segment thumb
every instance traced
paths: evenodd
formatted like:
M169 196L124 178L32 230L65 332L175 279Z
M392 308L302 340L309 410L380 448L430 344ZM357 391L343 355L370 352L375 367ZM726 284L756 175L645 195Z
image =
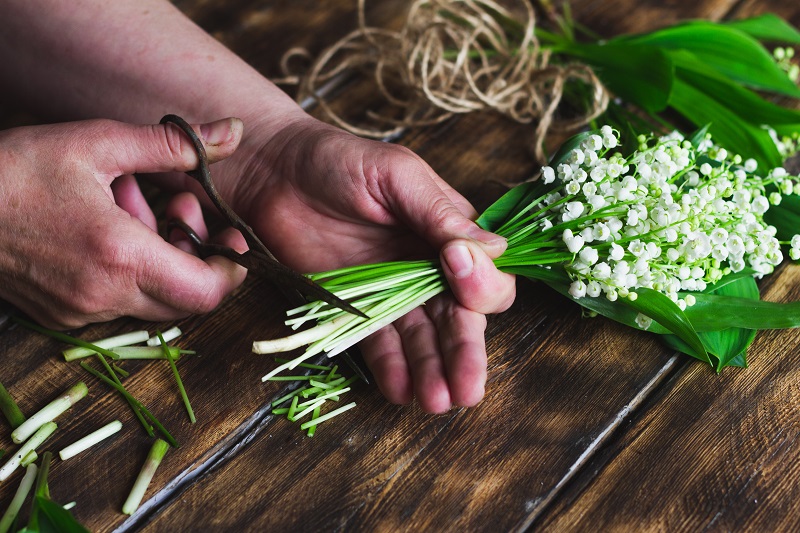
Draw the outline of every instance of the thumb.
M107 127L101 129L93 146L96 158L98 171L112 178L126 174L166 172L176 171L183 172L197 168L199 162L194 146L185 133L173 124L136 125L110 121ZM206 124L192 125L193 129L203 143L210 163L224 159L234 152L242 138L243 126L241 120L234 118L227 118Z

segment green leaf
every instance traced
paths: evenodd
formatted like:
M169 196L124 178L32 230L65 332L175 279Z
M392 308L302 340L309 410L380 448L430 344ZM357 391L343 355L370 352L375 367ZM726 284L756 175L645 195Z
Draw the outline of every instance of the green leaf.
M723 23L727 26L743 32L760 41L788 43L793 44L800 44L800 33L796 28L780 17L772 13L768 13L760 16Z
M800 326L800 301L796 302L782 303L759 301L746 298L726 296L714 294L692 293L696 299L696 303L686 309L685 313L698 332L716 331L733 327L758 330L767 329L786 329Z
M730 364L730 362L741 354L746 354L746 350L752 344L758 330L739 328L730 328L725 330L705 332L700 334L701 339L708 352L713 353L718 359L716 369L717 373ZM758 287L753 277L743 277L731 283L726 284L716 289L714 294L745 298L753 300L760 300Z
M694 148L697 148L700 144L705 138L707 134L711 124L705 124L700 128L690 135L688 139Z
M536 181L529 182L513 187L490 206L480 215L476 222L483 229L494 232L500 228L509 220L536 199L552 190L554 184L545 185L540 179Z
M604 297L589 297L575 298L569 294L570 279L562 269L555 267L548 269L538 266L515 266L501 268L505 272L520 275L536 281L542 281L550 287L586 309L636 329L658 334L679 333L691 341L691 345L697 349L697 353L690 354L708 362L702 355L706 351L698 349L703 345L696 337L693 326L678 306L662 293L648 289L637 289L638 298L635 303L623 298L613 302ZM635 321L640 311L655 320L646 331L641 329Z
M651 289L640 288L636 290L639 297L635 300L622 299L624 304L651 318L669 330L681 339L692 350L686 353L707 363L712 364L705 347L690 321L676 303L662 293Z
M787 124L800 123L800 111L786 108L769 102L750 90L711 70L694 54L683 51L674 53L673 58L676 68L676 76L701 90L708 95L713 95L717 101L738 115L745 121L758 126L762 125Z
M762 168L773 168L780 165L782 161L773 141L765 130L742 120L739 116L710 96L700 88L695 87L682 78L675 78L669 104L698 127L710 123L709 130L717 143L725 147L730 151L746 158L753 157Z
M752 278L757 273L754 269L746 268L736 273L730 273L722 277L717 283L713 284L707 285L706 289L701 292L708 293L719 293L719 289L742 278Z
M552 157L549 164L554 167L562 163L564 163L569 156L571 151L579 147L581 143L587 139L592 135L599 133L596 131L585 131L572 136L563 143Z
M743 352L738 355L729 361L727 366L731 367L744 368L748 367L746 356L746 352Z
M534 200L552 191L558 187L558 183L545 184L540 180L536 180L513 187L484 211L476 221L479 226L488 231L495 231L511 218L522 210ZM551 159L550 165L554 167L564 162L572 150L578 147L583 141L596 132L588 131L574 135L565 141Z
M70 512L66 510L60 505L50 500L36 495L37 505L37 511L39 514L39 527L38 531L42 533L88 533L88 530L75 519Z
M648 47L622 42L610 42L606 44L585 44L573 43L569 46L559 50L580 58L593 67L597 75L612 92L624 100L635 104L652 114L666 109L672 87L673 75L673 65L667 54L657 47Z
M800 98L800 90L777 65L770 54L756 39L734 27L703 21L699 21L674 26L654 32L620 40L629 44L671 50L688 50L694 53L708 68L716 70L728 78L756 89L769 91Z

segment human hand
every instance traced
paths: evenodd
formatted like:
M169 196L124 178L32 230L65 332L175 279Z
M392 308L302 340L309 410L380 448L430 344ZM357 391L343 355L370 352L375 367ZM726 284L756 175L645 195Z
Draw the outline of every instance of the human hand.
M386 398L397 404L409 403L415 395L423 410L437 414L455 406L473 406L483 397L486 378L485 314L504 311L515 298L514 277L497 271L491 261L505 250L505 240L480 229L472 220L477 214L467 201L443 181L417 156L400 146L361 139L306 116L300 116L252 152L251 165L241 175L246 177L237 186L236 206L270 248L284 263L305 272L326 270L347 265L432 256L438 251L453 294L441 295L363 341L361 347L366 362ZM247 132L247 138L260 138L257 130Z
M178 248L189 249L188 243L169 244L157 234L155 218L132 174L195 169L198 160L190 143L176 127L159 125L138 126L105 120L95 120L54 125L17 128L0 132L0 296L49 327L74 327L127 315L150 320L168 320L214 308L223 297L243 281L246 272L226 259L213 257L203 261ZM211 161L221 160L234 152L241 138L242 126L239 120L228 119L197 127ZM186 192L173 198L167 208L167 215L184 219L205 239L207 232L196 197ZM240 233L230 230L218 236L218 242L239 249L246 248Z

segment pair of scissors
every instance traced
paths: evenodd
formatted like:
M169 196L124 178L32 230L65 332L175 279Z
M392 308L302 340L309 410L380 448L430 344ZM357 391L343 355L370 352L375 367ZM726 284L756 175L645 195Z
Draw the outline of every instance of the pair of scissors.
M198 168L186 173L199 183L214 205L225 218L230 225L241 232L249 248L246 252L240 253L226 246L203 242L195 231L181 220L169 221L168 230L177 229L185 233L196 248L199 256L203 258L213 255L220 255L273 282L292 304L300 305L306 301L304 297L325 302L335 307L364 318L369 318L363 312L324 288L306 276L293 270L279 262L252 230L221 197L212 181L206 151L201 141L190 125L179 116L170 114L161 119L160 124L171 123L178 127L191 141L198 157ZM347 353L343 353L343 359L361 379L369 383L364 371Z

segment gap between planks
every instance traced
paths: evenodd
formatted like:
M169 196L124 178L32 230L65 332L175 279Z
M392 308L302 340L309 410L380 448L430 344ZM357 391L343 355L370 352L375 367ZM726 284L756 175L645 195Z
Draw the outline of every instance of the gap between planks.
M686 366L679 363L686 357L676 352L640 390L632 399L619 410L609 422L597 435L570 467L564 475L546 495L534 502L527 518L516 530L521 533L529 530L538 518L544 514L552 502L564 491L567 486L590 462L597 452L608 442L612 439L615 432L622 424L626 418L636 413L654 393L657 393L662 386L667 386L674 372Z

